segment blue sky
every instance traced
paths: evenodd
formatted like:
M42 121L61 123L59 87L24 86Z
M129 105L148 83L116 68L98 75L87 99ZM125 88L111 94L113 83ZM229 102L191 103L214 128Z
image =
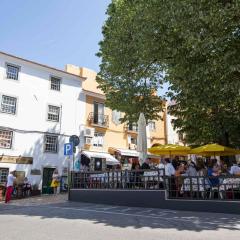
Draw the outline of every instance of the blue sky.
M106 18L105 12L111 0L20 0L11 1L7 0L1 0L1 9L0 20L1 24L0 45L0 50L14 55L62 69L68 63L86 67L98 71L100 60L94 55L98 50L98 42L102 39L101 28Z

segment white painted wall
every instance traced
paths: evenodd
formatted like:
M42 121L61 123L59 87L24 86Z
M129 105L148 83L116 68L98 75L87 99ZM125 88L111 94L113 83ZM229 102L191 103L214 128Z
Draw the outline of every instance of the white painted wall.
M31 63L8 56L0 53L0 94L4 94L10 96L17 97L17 110L16 115L13 115L0 112L0 127L7 127L17 129L14 132L12 149L6 149L0 148L0 155L23 156L29 156L33 157L33 165L28 165L0 163L0 167L7 167L11 169L25 170L28 177L35 183L41 184L41 177L37 176L30 176L30 169L42 169L47 166L53 167L57 167L61 173L63 167L67 166L66 159L63 154L63 144L68 142L69 135L80 135L80 126L84 124L85 116L85 98L82 92L82 81L80 78ZM59 134L59 150L57 154L51 153L45 153L43 144L44 136L44 132ZM48 104L52 105L61 106L62 110L61 114L62 116L61 122L53 122L47 121L47 108ZM6 79L6 62L21 66L18 80L12 80ZM53 75L62 78L61 88L61 92L55 91L50 89L50 76ZM28 132L33 130L33 134Z
M183 145L183 144L179 139L179 135L176 130L174 130L172 122L173 119L175 119L174 117L168 114L167 115L167 134L168 144L176 144Z

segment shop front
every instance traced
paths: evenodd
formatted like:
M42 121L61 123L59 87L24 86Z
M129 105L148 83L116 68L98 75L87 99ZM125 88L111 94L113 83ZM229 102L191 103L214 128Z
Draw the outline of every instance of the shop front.
M80 161L81 165L80 169L87 169L91 171L103 171L107 169L107 168L111 168L120 164L120 163L118 160L108 153L104 152L85 151L82 151L80 155L81 160Z
M120 161L121 165L123 170L131 170L132 164L140 162L139 161L139 154L136 150L132 150L116 148L111 147L111 148L108 149L108 152L112 155L117 159Z
M108 149L109 153L112 155L121 162L121 165L123 170L128 169L126 170L131 170L132 164L140 163L139 162L139 152L138 152L135 150L126 149L114 148L112 147ZM148 153L147 158L148 156L149 162L152 166L155 166L159 164L161 160L161 157L156 155L151 155L153 154Z
M17 180L16 179L17 184L19 184L23 183L24 178L26 177L31 167L33 162L33 158L31 157L17 156L1 155L0 158L0 183L1 185L6 183L7 181L7 177L10 171L15 171L15 173Z

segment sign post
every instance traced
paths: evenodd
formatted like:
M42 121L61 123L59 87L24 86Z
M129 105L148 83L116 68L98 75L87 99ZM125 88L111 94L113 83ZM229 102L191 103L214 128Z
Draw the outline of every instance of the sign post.
M75 160L76 146L78 146L80 142L80 140L78 136L76 135L72 135L71 137L70 135L69 141L72 145L72 150L73 154L72 152L73 159L72 157L73 162L72 165L73 163L72 167L73 165L72 174L72 186L73 188L74 180L74 168Z
M69 201L70 191L70 185L72 184L71 182L70 163L70 156L73 155L73 144L71 143L68 143L64 144L64 155L67 156L68 156L68 199Z

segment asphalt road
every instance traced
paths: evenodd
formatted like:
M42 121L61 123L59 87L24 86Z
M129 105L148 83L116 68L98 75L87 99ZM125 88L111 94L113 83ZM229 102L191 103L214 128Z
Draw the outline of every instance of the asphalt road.
M68 202L63 199L59 201L55 200L46 201L39 198L28 202L20 201L16 201L8 205L0 204L0 240L7 240L82 240L152 240L177 240L175 239L214 240L235 240L239 238L240 232L240 215L234 215L175 211L169 210L137 208L79 203Z

